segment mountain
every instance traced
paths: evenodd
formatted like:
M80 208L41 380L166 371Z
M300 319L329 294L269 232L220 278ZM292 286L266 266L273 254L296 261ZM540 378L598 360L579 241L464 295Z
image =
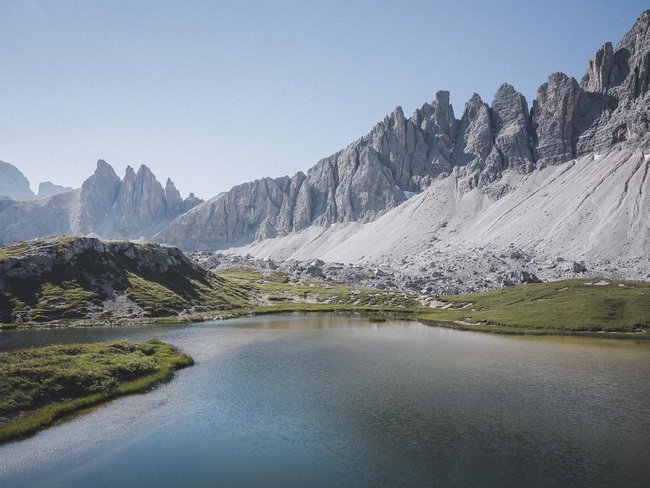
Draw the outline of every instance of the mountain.
M36 197L30 188L29 180L14 166L12 164L0 161L0 196L11 198L17 200L29 200Z
M156 317L188 312L231 309L247 303L248 292L239 286L204 269L175 248L151 244L138 244L125 241L103 241L93 238L64 237L39 239L0 249L0 322L22 322L85 318Z
M460 293L491 289L507 284L588 276L650 280L650 186L650 155L641 150L619 149L603 155L590 154L558 165L551 165L528 174L507 172L499 182L469 191L462 190L458 176L439 179L427 189L371 223L348 222L325 227L316 226L284 236L254 242L227 252L276 261L279 269L295 273L301 267L337 281L362 283L366 285L421 291L427 289L440 293ZM354 263L354 268L313 264L315 258L330 263ZM509 188L508 192L497 199L492 196L501 188ZM303 261L292 266L284 263L291 260Z
M169 178L164 189L147 166L141 165L137 173L129 166L123 179L119 178L112 167L105 161L99 159L95 173L84 181L80 189L57 193L28 202L21 202L6 198L0 200L0 245L12 243L48 235L84 235L93 234L101 237L130 239L149 238L178 216L203 201L191 194L184 200Z
M648 181L650 138L650 9L641 16L618 44L605 43L588 63L586 73L580 82L562 73L554 73L540 86L531 104L507 82L498 88L490 104L474 93L457 119L447 91L442 91L407 118L399 106L366 135L293 177L265 178L237 186L204 202L191 195L184 201L170 179L163 188L148 167L128 168L122 180L102 159L80 189L28 202L0 198L0 245L49 234L96 235L109 238L148 239L190 250L217 250L274 259L320 259L360 264L394 273L394 281L416 290L435 280L440 291L470 291L538 277L552 279L600 270L604 276L650 278Z
M461 118L456 120L447 91L438 92L434 101L425 104L407 119L399 106L368 134L337 153L320 161L305 174L300 172L292 177L266 178L234 187L183 214L154 237L155 241L172 243L186 249L214 250L245 246L252 252L266 239L279 239L313 227L323 230L335 224L368 223L401 206L412 194L425 191L431 198L440 186L456 185L459 195L471 194L475 190L493 204L516 189L513 184L519 184L548 167L560 165L589 154L615 153L623 149L643 149L649 146L650 11L645 12L616 46L606 43L593 57L581 82L562 73L553 73L539 88L529 110L526 98L506 83L497 90L490 106L475 93L465 105ZM574 195L568 188L555 198L570 200Z
M38 192L36 196L38 198L42 198L56 195L60 193L65 193L73 190L73 188L54 184L50 181L40 182Z

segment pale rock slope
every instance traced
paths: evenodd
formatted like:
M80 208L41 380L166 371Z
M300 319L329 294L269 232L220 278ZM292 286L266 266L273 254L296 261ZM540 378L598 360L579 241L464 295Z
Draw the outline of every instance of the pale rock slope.
M449 262L474 253L494 254L511 253L513 249L542 261L568 260L585 262L589 268L628 267L635 262L641 267L636 274L641 278L649 273L650 237L650 180L648 176L650 157L639 151L620 149L602 156L589 155L561 164L537 170L527 175L511 172L505 174L499 183L515 188L500 199L490 196L493 186L463 191L454 176L437 181L425 191L371 223L363 224L347 224L322 228L313 227L288 236L260 241L241 248L231 248L231 252L276 260L306 260L318 258L333 262L378 264L401 267L405 256L415 266L426 266L438 255L449 254Z
M249 266L276 269L305 277L321 277L357 285L440 293L463 293L519 283L587 276L650 280L650 197L649 158L644 152L621 149L602 155L588 155L565 163L536 170L526 175L512 171L505 173L499 184L515 189L498 199L493 196L500 191L495 185L463 191L456 177L441 179L425 191L371 223L336 224L326 228L314 226L299 232L226 250L227 254L195 253L194 257L209 267Z

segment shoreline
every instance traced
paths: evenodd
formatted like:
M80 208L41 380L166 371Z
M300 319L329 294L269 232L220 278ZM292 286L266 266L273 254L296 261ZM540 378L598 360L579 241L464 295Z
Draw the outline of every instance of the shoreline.
M121 383L107 391L83 396L49 404L28 412L20 417L0 425L0 445L30 437L40 431L83 410L103 404L120 397L133 394L145 392L163 383L170 381L176 371L194 365L194 360L189 356L180 352L175 346L158 341L157 343L165 348L167 353L174 354L170 359L161 358L160 369L155 372ZM90 343L85 345L100 344L101 343Z
M426 325L468 331L505 335L579 337L645 341L650 341L650 334L647 328L632 332L624 330L579 330L492 324L481 322L474 323L454 318L428 318L437 309L425 308L377 307L358 305L348 306L306 303L293 306L260 307L253 309L248 308L239 310L217 311L213 314L206 313L181 315L174 317L145 317L108 319L104 318L63 320L22 324L0 324L0 332L14 330L45 329L77 327L127 327L137 325L178 325L203 322L224 321L238 318L280 314L339 313L360 313L388 315L403 320L418 321Z

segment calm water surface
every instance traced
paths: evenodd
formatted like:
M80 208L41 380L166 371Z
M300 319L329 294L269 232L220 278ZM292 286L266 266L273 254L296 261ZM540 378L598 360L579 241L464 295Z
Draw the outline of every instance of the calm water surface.
M516 338L450 330L397 321L375 324L354 316L295 316L291 315L179 326L16 331L0 333L0 349L59 343L119 339L144 340L155 337L176 344L196 359L196 366L178 372L173 380L149 393L121 398L26 440L0 446L0 487L137 487L222 486L226 487L453 486L649 486L650 470L650 346L604 340Z

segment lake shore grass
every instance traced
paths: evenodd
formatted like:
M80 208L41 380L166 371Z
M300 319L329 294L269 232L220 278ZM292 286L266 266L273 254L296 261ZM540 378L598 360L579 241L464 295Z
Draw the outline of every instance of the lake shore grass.
M434 300L422 301L422 297L415 294L367 289L316 280L294 282L288 274L274 272L266 274L251 269L231 269L219 273L220 277L250 290L251 300L234 309L187 312L165 317L101 318L53 321L39 324L22 324L17 327L54 327L103 325L126 326L133 324L152 324L163 325L228 319L269 314L292 313L356 312L374 314L388 314L429 324L474 331L507 334L544 335L565 335L650 340L650 283L592 278L519 285L481 293L438 297ZM0 330L16 328L16 324L0 325Z
M177 351L173 346L156 340L141 344L123 341L33 348L0 353L0 443L29 436L61 419L87 408L95 406L117 397L145 391L170 379L175 371L193 364L192 358Z
M440 307L419 315L419 319L427 323L435 323L465 330L510 334L547 335L571 335L614 338L650 339L650 283L614 280L590 279L577 279L535 284L529 284L476 294L444 297Z

